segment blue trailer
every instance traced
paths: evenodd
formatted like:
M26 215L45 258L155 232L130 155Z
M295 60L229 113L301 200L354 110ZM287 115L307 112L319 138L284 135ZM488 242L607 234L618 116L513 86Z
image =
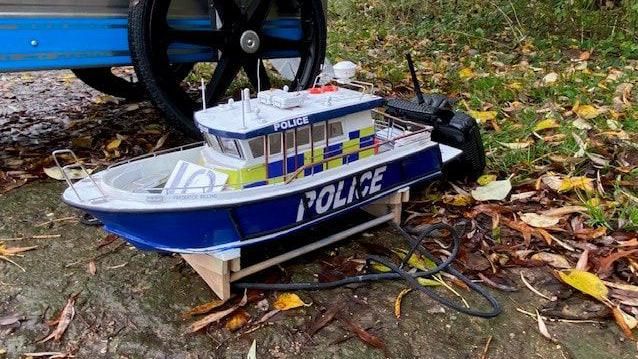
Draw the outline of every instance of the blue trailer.
M290 88L305 88L310 86L319 71L325 56L326 29L324 4L319 0L132 0L0 0L0 72L70 69L83 81L97 89L115 96L137 99L147 95L163 111L167 120L184 131L194 133L192 114L200 105L195 92L184 80L195 66L201 63L210 63L207 79L207 103L212 104L225 98L228 90L242 72L253 87L268 88L274 82L285 80L278 76L272 65L273 59L290 59L292 76L287 79ZM113 71L114 68L133 65L135 69L134 76L122 76L122 71Z

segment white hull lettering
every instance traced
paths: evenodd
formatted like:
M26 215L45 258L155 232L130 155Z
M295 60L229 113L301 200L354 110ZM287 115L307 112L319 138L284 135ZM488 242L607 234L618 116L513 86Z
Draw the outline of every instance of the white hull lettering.
M326 185L320 189L312 190L304 193L298 207L297 218L297 222L303 221L309 212L317 215L321 215L330 211L345 207L350 204L363 199L367 196L372 195L381 191L383 179L387 166L384 166L365 172L360 175L352 177L348 185L344 179L335 184Z

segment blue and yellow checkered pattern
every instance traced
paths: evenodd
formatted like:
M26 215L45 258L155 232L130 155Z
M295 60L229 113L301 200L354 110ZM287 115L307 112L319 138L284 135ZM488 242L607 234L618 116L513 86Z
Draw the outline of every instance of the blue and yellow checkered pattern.
M324 171L324 170L336 168L349 163L374 155L374 149L369 149L358 153L359 149L372 146L374 143L374 127L370 127L363 129L350 132L348 141L320 148L315 148L313 154L309 151L288 157L285 162L286 168L289 174L306 165L318 162L352 152L357 152L305 169L303 174L299 177L307 176ZM229 175L227 184L234 188L240 188L243 183L245 188L257 187L263 185L283 182L284 168L284 160L262 164L249 168L238 170L231 170L217 169Z

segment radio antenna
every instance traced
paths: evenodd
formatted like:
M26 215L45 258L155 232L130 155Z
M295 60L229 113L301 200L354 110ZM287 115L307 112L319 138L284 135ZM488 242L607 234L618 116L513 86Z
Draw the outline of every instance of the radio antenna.
M425 102L421 90L414 65L411 54L408 51L405 55L408 63L408 67L411 74L412 80L417 98L417 100L419 104L423 104Z

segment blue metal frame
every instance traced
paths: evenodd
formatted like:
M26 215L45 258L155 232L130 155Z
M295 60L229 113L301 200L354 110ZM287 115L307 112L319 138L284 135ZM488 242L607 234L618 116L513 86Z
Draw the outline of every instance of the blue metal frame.
M126 17L82 17L0 16L0 72L78 68L123 66L132 64L129 49ZM171 47L170 58L173 63L216 61L216 52L208 48L178 44ZM280 18L267 21L264 30L270 36L286 39L299 39L302 33L299 20L292 18ZM198 18L170 19L171 26L192 29L209 29L213 26L209 17ZM268 57L282 57L292 54L278 53Z
M0 72L91 67L104 67L130 65L131 61L128 44L127 17L64 18L22 17L0 17L0 39L3 49L0 53ZM214 53L209 49L187 46L176 46L173 50L172 60L179 62L207 61L213 58ZM193 28L209 28L211 24L209 18L198 19L172 20L174 26Z

